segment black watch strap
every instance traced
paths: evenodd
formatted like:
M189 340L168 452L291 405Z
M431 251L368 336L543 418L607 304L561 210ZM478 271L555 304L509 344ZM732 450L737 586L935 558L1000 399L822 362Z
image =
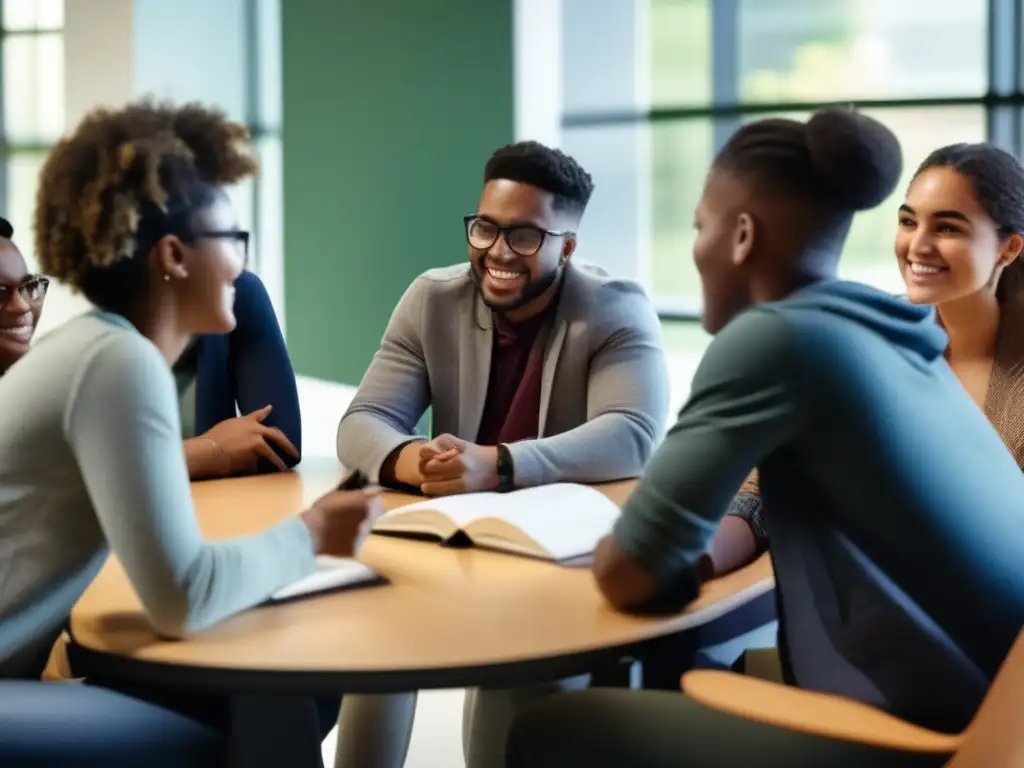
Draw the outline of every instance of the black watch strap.
M514 490L514 465L511 453L506 445L497 445L497 472L499 480L497 491L501 493L506 493Z

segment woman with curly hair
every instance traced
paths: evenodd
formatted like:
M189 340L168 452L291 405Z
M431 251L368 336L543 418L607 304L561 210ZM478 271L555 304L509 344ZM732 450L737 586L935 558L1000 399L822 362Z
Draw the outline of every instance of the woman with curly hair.
M42 269L84 294L97 308L52 332L0 380L0 398L18 406L0 411L0 539L5 545L0 571L0 677L37 677L70 610L111 552L117 555L154 626L164 635L184 637L265 600L275 590L314 571L316 554L353 555L380 507L371 492L329 493L305 511L251 537L205 542L196 522L181 437L177 392L170 368L195 334L228 334L235 326L235 283L244 270L246 232L240 230L224 188L256 172L256 165L246 128L198 105L179 107L142 102L117 111L96 110L52 150L41 173L35 219L36 249ZM216 727L227 727L227 702L209 697L179 696L175 701L161 692L135 690ZM329 730L338 709L335 701L324 715Z

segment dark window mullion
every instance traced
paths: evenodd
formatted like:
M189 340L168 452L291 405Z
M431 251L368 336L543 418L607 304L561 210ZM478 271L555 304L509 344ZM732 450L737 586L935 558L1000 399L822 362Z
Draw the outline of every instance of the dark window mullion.
M712 42L711 49L712 105L728 105L740 103L739 16L739 0L717 0L712 5L711 24ZM714 151L717 153L740 124L739 115L729 115L713 120Z
M262 134L263 114L259 76L259 24L257 0L246 0L243 7L245 31L244 78L245 100L245 119L255 144ZM253 181L251 192L251 203L253 215L252 227L256 242L256 263L249 266L252 271L259 273L264 245L260 236L262 231L260 208L262 196L262 182L258 174Z
M675 122L698 118L726 118L762 114L775 114L787 112L811 112L831 106L842 105L857 109L885 109L1005 105L1019 107L1024 106L1024 93L1013 93L1002 96L990 93L982 95L893 99L862 99L822 101L754 102L738 104L668 107L660 107L642 111L612 111L569 114L563 115L562 127L592 127L602 125L619 125L639 123Z
M997 98L986 109L986 139L1020 156L1021 150L1021 104L1012 102L1015 96L1019 99L1019 25L1020 0L988 0L988 44L987 67L988 91Z

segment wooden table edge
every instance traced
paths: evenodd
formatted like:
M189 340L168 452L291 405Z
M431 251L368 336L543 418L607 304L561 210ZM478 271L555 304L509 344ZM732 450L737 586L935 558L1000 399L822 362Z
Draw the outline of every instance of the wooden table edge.
M641 632L628 642L590 647L558 654L443 667L342 670L306 669L232 668L143 659L105 650L95 650L74 640L73 622L71 629L73 657L78 668L93 676L177 688L235 692L326 694L347 693L390 693L407 691L487 686L498 687L548 681L587 673L603 662L629 656L642 656L645 646L688 633L700 632L702 646L715 644L742 634L775 619L774 577L767 575L735 593L696 612L677 616L671 631L663 632L664 624L652 624L648 633ZM759 560L747 567L765 567Z

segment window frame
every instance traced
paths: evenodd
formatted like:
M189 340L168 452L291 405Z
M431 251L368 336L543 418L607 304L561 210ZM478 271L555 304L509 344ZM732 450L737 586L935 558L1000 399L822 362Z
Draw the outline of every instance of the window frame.
M0 1L0 214L5 213L9 205L9 193L8 164L11 158L21 155L33 155L47 152L52 146L51 142L11 140L6 122L6 111L4 107L6 96L4 83L5 66L3 53L7 39L11 37L35 38L44 36L63 35L63 28L43 27L30 29L8 30L4 21L3 4Z
M260 74L260 58L262 54L260 42L260 0L246 0L243 7L245 28L245 121L256 144L263 139L281 139L281 126L268 119L262 99L263 85ZM0 3L0 214L4 214L10 206L9 164L12 158L20 156L45 154L51 150L55 142L47 141L27 141L14 139L10 136L3 107L5 103L3 47L9 37L33 37L64 35L64 29L50 26L28 29L8 30L4 22L2 1ZM251 187L252 225L255 243L253 268L257 273L264 260L260 234L263 230L260 213L261 204L268 195L273 199L274 192L266 188L258 176Z
M711 14L711 102L704 104L659 105L647 109L570 112L562 114L562 128L668 124L704 118L712 121L714 136L714 152L718 151L739 124L742 117L784 112L809 112L828 107L842 105L857 109L979 107L984 109L986 139L1007 149L1020 158L1024 153L1024 0L987 0L987 32L986 91L980 95L915 98L865 99L822 101L743 102L740 97L740 77L738 52L740 0L709 0ZM699 312L661 309L658 316L665 321L699 322Z

